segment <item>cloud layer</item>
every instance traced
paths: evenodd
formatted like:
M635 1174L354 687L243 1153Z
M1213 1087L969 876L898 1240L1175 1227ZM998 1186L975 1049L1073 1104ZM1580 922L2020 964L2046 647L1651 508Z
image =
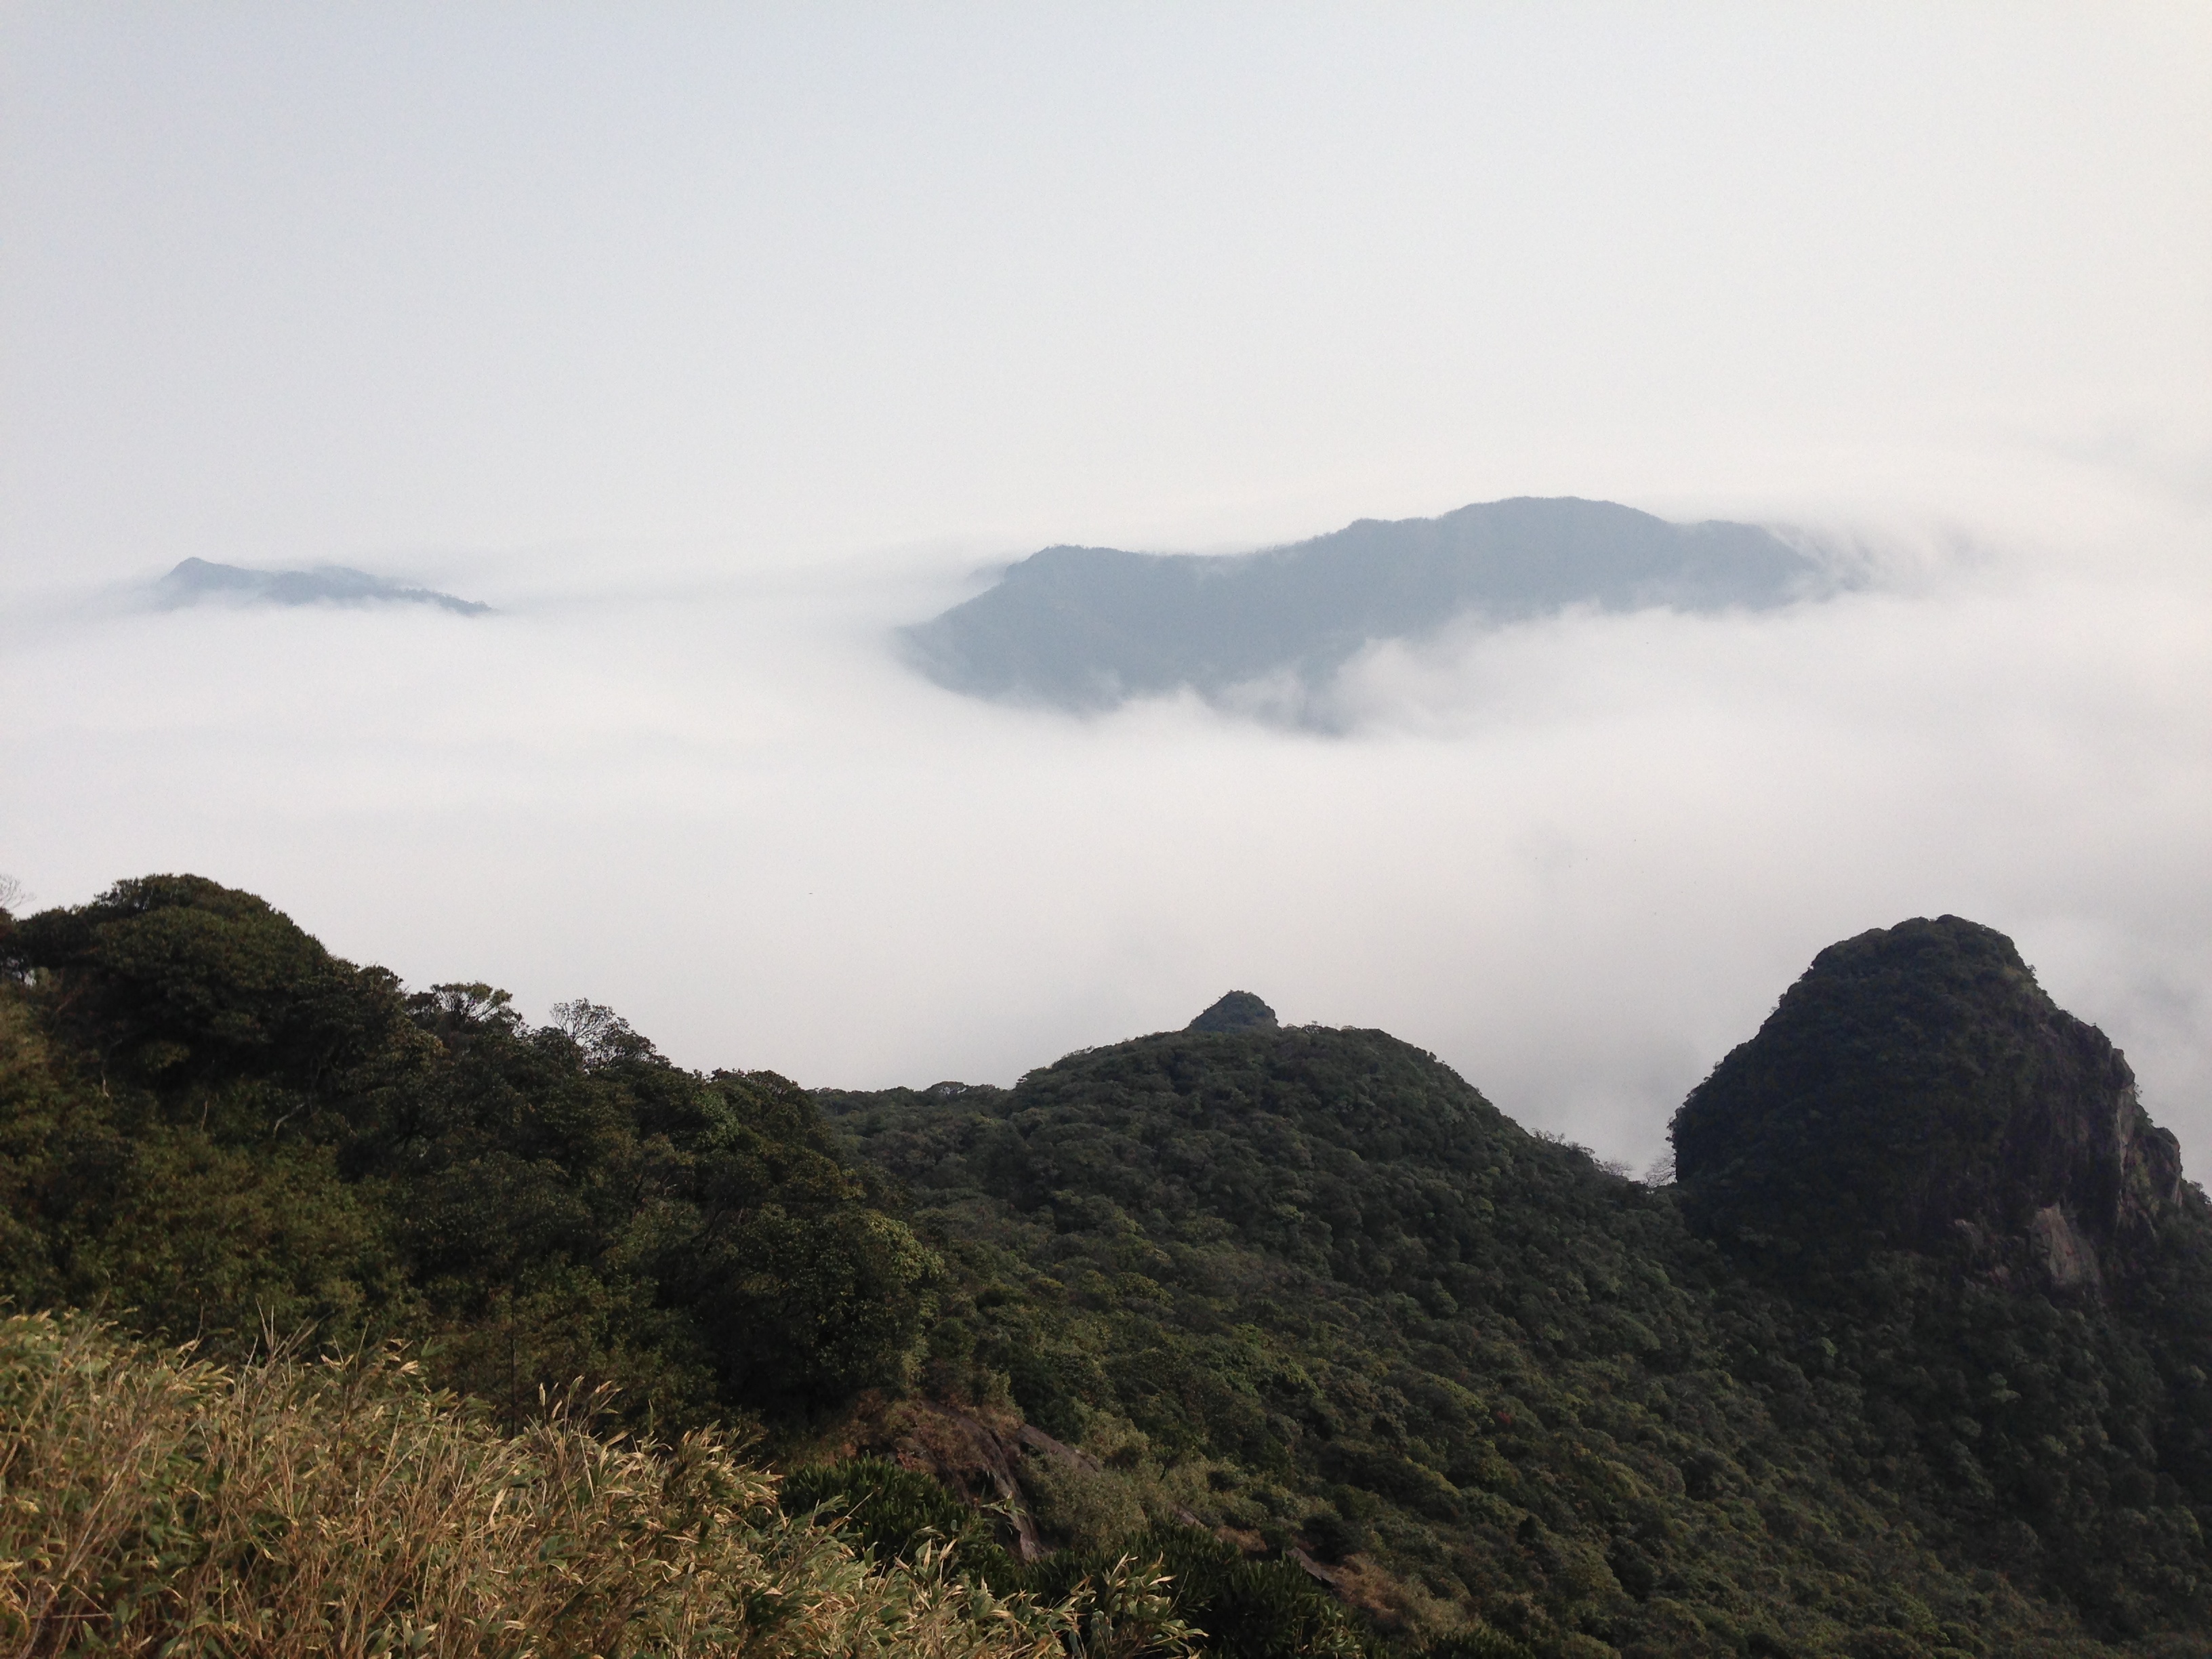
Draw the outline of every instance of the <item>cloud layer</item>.
M618 1008L687 1063L775 1066L812 1084L1004 1079L1070 1048L1182 1023L1233 985L1297 1019L1381 1024L1437 1050L1516 1114L1643 1163L1674 1102L1829 940L1919 912L1959 911L2013 933L2061 1001L2112 1031L2192 1158L2212 1133L2211 857L2212 562L2212 17L2201 8L929 8L449 7L394 0L374 7L0 8L0 866L54 902L147 870L193 869L265 893L342 951L422 981L471 975L508 985L534 1014L580 994ZM1784 520L1860 546L1879 581L1826 605L1753 617L1567 616L1363 654L1301 732L1171 698L1083 720L973 703L902 671L887 639L979 590L975 572L1055 543L1227 551L1510 495L1573 494L1686 520ZM469 619L426 607L143 610L143 584L191 556L247 568L357 567L497 607Z
M1381 1025L1437 1052L1514 1115L1641 1168L1674 1105L1826 942L1915 914L1961 913L2011 933L2057 997L2130 1050L2154 1115L2179 1132L2194 1168L2212 1127L2212 603L2186 557L2095 567L1899 555L1881 586L1775 613L1578 615L1370 650L1338 681L1340 737L1264 728L1184 697L1086 720L975 703L910 676L887 649L890 626L942 605L954 574L912 559L619 593L596 589L584 557L565 596L544 564L489 617L295 610L52 616L9 650L5 845L16 872L46 902L78 901L112 878L184 866L262 892L349 957L386 962L414 982L480 976L509 987L534 1015L578 994L615 1006L687 1064L774 1066L814 1085L1006 1080L1070 1048L1182 1024L1231 986L1258 991L1288 1020Z

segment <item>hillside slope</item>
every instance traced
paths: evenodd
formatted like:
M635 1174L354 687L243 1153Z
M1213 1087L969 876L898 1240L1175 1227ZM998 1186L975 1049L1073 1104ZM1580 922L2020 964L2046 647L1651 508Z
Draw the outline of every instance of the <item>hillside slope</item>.
M2067 1364L2107 1394L2106 1439L2127 1433L2129 1340L2118 1318L2014 1294L2018 1316L1911 1295L1861 1328L1695 1234L1677 1202L1512 1125L1445 1066L1383 1032L1242 1026L1166 1034L1070 1056L1005 1090L961 1087L818 1097L860 1151L908 1184L916 1229L951 1261L964 1286L931 1337L938 1390L984 1401L999 1377L1028 1419L1093 1456L1092 1471L1030 1456L1043 1522L1079 1540L1104 1516L1189 1515L1258 1547L1300 1553L1390 1626L1434 1632L1469 1613L1543 1651L1778 1652L2097 1651L2104 1639L2204 1629L2206 1566L2194 1484L2130 1479L2062 1528L2015 1492L2004 1538L1977 1541L1995 1486L1977 1465L1930 1464L1927 1441L1958 1439L1954 1407L1929 1420L1909 1412L1896 1385L1941 1360L1971 1331L2038 1329L2088 1345ZM2071 1556L2092 1514L2108 1528L2096 1552ZM1898 1332L1896 1305L1925 1316Z
M0 924L0 1293L21 1307L95 1306L123 1313L137 1329L236 1355L257 1345L267 1326L347 1346L393 1336L427 1345L436 1380L495 1404L511 1423L530 1416L543 1389L611 1383L629 1420L662 1431L829 1406L904 1376L937 1264L880 1202L880 1180L841 1164L806 1095L774 1074L683 1072L609 1011L580 1001L533 1030L490 986L459 982L407 994L386 971L343 962L260 899L196 877L153 876L121 883L90 904Z
M1187 688L1212 698L1270 678L1316 686L1370 641L1424 638L1462 617L1498 624L1553 614L1574 605L1602 611L1765 609L1832 590L1833 576L1768 531L1722 521L1678 526L1620 504L1569 498L1520 498L1469 506L1433 519L1359 522L1294 544L1238 556L1156 555L1095 547L1048 547L1013 565L988 591L901 634L908 661L937 683L969 695L1085 711Z
M1056 1599L1129 1553L1183 1575L1161 1620L1190 1619L1233 1659L1346 1658L1359 1643L1443 1659L1692 1656L2203 1655L2212 1648L2212 1214L2103 1037L2053 1007L2002 938L1951 917L1871 933L1826 951L1765 1025L1690 1097L1675 1124L1680 1184L1653 1189L1512 1123L1435 1058L1378 1031L1280 1027L1256 996L1233 993L1182 1030L1070 1055L1015 1085L811 1094L769 1073L683 1071L610 1011L580 1001L532 1029L492 987L455 982L418 992L337 957L260 899L190 876L123 882L90 904L0 921L0 1291L20 1310L83 1307L235 1361L275 1328L340 1352L398 1339L490 1418L525 1430L580 1379L605 1419L667 1435L718 1422L761 1434L804 1493L836 1501L886 1559L957 1534L969 1574Z
M88 1321L0 1316L0 1638L21 1659L98 1653L220 1654L234 1659L400 1654L430 1659L813 1659L824 1655L896 1654L903 1659L1063 1659L1068 1638L1112 1624L1126 1632L1121 1654L1182 1659L1189 1646L1142 1572L1107 1573L1051 1601L998 1599L955 1578L941 1547L903 1565L869 1560L828 1524L782 1511L772 1475L703 1433L670 1446L623 1444L593 1434L558 1410L516 1435L500 1434L460 1402L423 1389L415 1366L374 1352L317 1364L266 1354L236 1370L121 1340Z
M1823 951L1753 1038L1727 1056L1679 1111L1672 1128L1686 1217L1756 1281L1778 1288L1864 1382L1867 1420L1883 1427L1881 1478L1936 1505L1966 1557L2057 1589L2111 1631L2136 1631L2169 1619L2205 1630L2212 1497L2212 1206L2181 1174L2178 1143L2144 1114L2126 1060L2100 1032L2056 1007L2003 935L1948 915L1869 933Z

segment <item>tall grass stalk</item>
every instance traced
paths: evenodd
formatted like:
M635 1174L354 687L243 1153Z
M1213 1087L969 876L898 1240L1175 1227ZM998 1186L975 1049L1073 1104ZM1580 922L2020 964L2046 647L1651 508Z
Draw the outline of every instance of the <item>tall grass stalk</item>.
M1061 1608L996 1600L952 1573L945 1546L924 1544L911 1560L874 1570L828 1528L781 1515L773 1479L705 1433L658 1449L599 1437L560 1408L513 1437L423 1386L410 1363L390 1352L312 1364L280 1354L234 1369L125 1343L88 1320L40 1315L0 1319L0 1653L19 1659L80 1654L376 1659L483 1656L913 1656L915 1659L1060 1659L1072 1633L1096 1632L1101 1585Z

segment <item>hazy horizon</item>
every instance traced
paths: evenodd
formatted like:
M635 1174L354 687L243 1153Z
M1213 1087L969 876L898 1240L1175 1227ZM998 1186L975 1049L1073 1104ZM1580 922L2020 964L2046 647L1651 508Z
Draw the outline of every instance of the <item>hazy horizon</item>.
M1960 914L2010 933L2060 1004L2108 1030L2200 1176L2212 1134L2212 21L2190 8L1267 9L534 9L15 6L0 23L0 863L43 904L79 902L120 877L187 869L260 893L343 954L408 978L502 983L532 1018L579 994L613 1006L684 1065L774 1067L815 1086L1004 1081L1072 1049L1182 1024L1231 988L1257 992L1287 1021L1380 1026L1435 1052L1513 1115L1641 1168L1675 1104L1827 943L1915 915ZM1824 603L1754 614L1569 614L1366 652L1341 677L1334 733L1274 729L1181 696L1085 718L976 704L906 672L888 641L1047 544L1233 551L1522 494L1612 500L1676 520L1741 520L1851 550L1880 580ZM341 566L497 607L481 617L401 609L135 608L130 596L187 557L257 568Z

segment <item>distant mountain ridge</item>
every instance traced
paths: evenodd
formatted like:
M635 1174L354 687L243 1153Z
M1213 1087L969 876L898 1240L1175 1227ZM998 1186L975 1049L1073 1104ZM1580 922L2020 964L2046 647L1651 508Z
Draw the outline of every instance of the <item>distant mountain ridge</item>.
M464 615L489 614L490 605L346 567L327 566L305 569L262 570L222 564L192 557L181 562L154 585L155 603L160 609L174 610L211 600L299 606L314 605L361 605L382 603L422 604Z
M1253 553L1221 556L1136 553L1110 548L1051 546L1012 566L991 589L900 634L908 662L939 684L971 696L1088 712L1188 688L1210 698L1279 675L1311 685L1327 680L1362 647L1376 641L1421 638L1463 617L1505 624L1583 605L1601 611L1771 609L1834 591L1841 583L1818 562L1759 526L1717 521L1679 526L1624 505L1573 498L1520 498L1469 506L1431 520L1360 520L1331 534Z

